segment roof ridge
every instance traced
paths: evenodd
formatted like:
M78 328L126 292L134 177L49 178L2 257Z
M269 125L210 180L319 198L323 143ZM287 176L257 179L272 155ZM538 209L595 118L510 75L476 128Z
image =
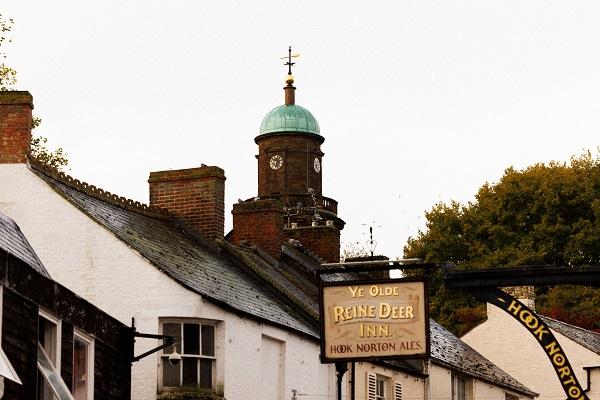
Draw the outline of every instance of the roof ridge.
M247 249L243 249L225 241L218 241L227 251L234 254L238 259L240 261L262 279L270 285L278 292L283 295L291 302L295 305L301 308L302 311L312 318L318 320L319 316L303 299L301 299L292 292L280 284L267 273L258 266L246 255L242 252L247 252L255 254L261 259L261 254L256 253L256 245ZM271 267L274 267L268 263L266 263Z
M28 158L28 163L31 168L76 190L82 192L95 198L109 203L116 206L120 207L149 216L165 219L172 219L174 216L166 210L117 195L88 183L75 178L53 167L30 155Z
M550 320L554 322L574 328L581 331L585 331L586 333L590 333L596 335L600 338L600 333L599 333L595 331L578 326L570 324L564 321L553 318L543 315L539 314L542 318Z

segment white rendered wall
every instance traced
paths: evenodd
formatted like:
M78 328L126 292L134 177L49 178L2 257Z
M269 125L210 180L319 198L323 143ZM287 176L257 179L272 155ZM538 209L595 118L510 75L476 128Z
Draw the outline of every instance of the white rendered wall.
M430 364L429 373L429 395L428 400L433 400L452 399L452 371L449 369L436 364ZM471 381L466 384L472 389L466 393L471 396L468 400L505 400L505 393L509 393L517 396L521 399L532 399L531 397L527 397L512 391L476 378L470 378L466 376Z
M590 376L591 380L590 391L587 393L590 398L596 399L600 399L600 365L598 365L590 371Z
M429 397L427 399L435 400L442 399L452 399L451 376L451 370L430 363L429 370L429 387L428 393Z
M402 385L402 399L423 399L425 391L425 379L416 377L404 372L390 369L369 363L357 362L355 375L356 383L355 389L356 399L367 399L367 373L372 372L381 376L387 378L386 385L386 398L393 399L392 394L393 382L400 382ZM344 376L346 382L345 392L348 397L350 394L350 386L351 368Z
M285 343L285 371L284 398L291 397L291 389L296 389L301 393L313 393L321 397L334 394L334 367L320 365L317 343L285 330L242 317L206 301L199 295L186 289L154 267L144 258L65 200L22 164L0 164L0 210L15 220L54 279L127 325L135 318L138 331L146 333L158 333L160 317L202 318L223 321L216 330L217 385L225 383L225 396L228 400L249 399L249 388L260 388L260 370L257 366L262 337L266 335ZM132 398L136 400L154 399L157 391L158 361L160 355L154 354L134 364L132 370ZM139 354L156 346L157 340L137 339L134 353Z
M518 322L509 315L494 305L488 304L488 319L464 335L461 339L505 371L530 389L540 394L539 400L553 400L566 397L561 385L548 358L536 339ZM579 382L585 390L587 382L587 375L583 367L600 365L600 356L590 351L555 331L552 331L564 350L571 363ZM600 399L597 394L591 399ZM600 381L595 384L600 386Z

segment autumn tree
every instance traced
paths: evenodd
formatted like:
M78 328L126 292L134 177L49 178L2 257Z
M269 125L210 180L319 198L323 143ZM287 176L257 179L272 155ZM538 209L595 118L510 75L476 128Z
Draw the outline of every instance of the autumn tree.
M8 35L12 28L14 22L13 19L6 19L0 13L0 91L4 91L13 90L17 82L17 72L12 68L6 65L4 61L8 57L2 46L11 41ZM47 138L40 136L32 136L30 146L32 156L42 162L59 170L63 170L68 164L68 160L66 152L61 147L53 151L48 149L47 144ZM32 126L34 129L40 125L41 121L39 117L34 116Z
M410 239L404 249L404 257L418 257L427 262L453 262L459 269L544 264L565 266L600 265L600 160L595 160L589 152L564 163L554 162L547 164L540 163L521 170L508 168L498 183L482 185L473 201L465 205L454 202L436 205L426 214L427 230ZM600 328L600 290L585 287L558 286L551 288L537 288L537 306L541 313L592 329ZM441 280L438 276L432 285L431 302L431 315L457 334L462 334L486 315L483 306L467 294L447 290Z

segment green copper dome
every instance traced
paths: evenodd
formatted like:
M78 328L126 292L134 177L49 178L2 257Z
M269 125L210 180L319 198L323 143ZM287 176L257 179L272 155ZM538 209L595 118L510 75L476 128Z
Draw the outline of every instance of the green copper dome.
M271 110L264 118L261 124L259 136L275 133L301 133L312 134L320 136L320 129L317 121L311 113L306 109L297 105L292 104L290 105L281 105Z

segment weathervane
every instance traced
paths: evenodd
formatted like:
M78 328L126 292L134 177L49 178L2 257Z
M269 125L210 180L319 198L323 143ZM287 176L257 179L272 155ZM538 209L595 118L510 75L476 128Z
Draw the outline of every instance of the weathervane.
M295 65L295 62L291 62L293 58L298 58L301 54L297 53L292 54L291 46L289 46L288 52L288 56L286 57L281 57L281 59L287 59L287 62L284 63L284 65L288 66L288 75L292 76L292 66Z
M284 65L288 66L288 73L285 81L287 85L284 87L285 95L285 105L295 105L295 96L294 92L296 88L293 86L294 80L292 73L292 66L296 64L291 60L294 58L298 58L300 54L296 53L292 54L291 46L289 46L288 53L288 57L281 57L281 59L287 59L287 62L284 63Z

